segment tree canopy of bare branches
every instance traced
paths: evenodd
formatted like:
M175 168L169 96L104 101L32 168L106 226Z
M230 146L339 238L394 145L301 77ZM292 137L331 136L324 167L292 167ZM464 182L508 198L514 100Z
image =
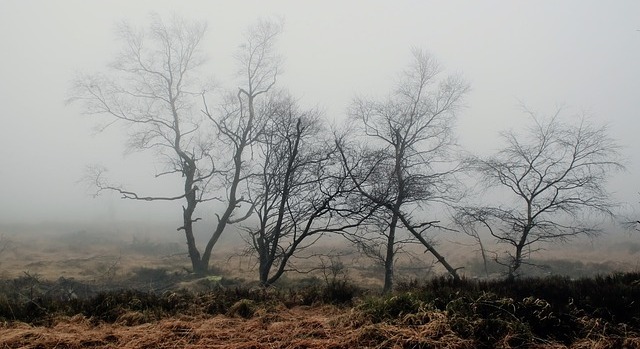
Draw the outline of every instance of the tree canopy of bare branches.
M453 276L457 278L456 272L436 250L424 232L438 225L438 220L424 222L417 219L413 212L430 204L451 202L457 200L459 192L454 175L460 168L449 160L455 143L452 135L455 113L468 89L467 84L457 75L441 77L442 69L432 56L420 49L413 52L411 65L401 74L395 90L383 101L361 98L354 99L349 111L350 117L359 128L362 143L347 140L354 135L344 135L338 138L337 143L342 155L343 163L351 179L359 192L365 199L377 204L384 209L378 217L378 229L372 234L382 234L385 242L385 251L379 254L385 266L384 292L390 291L393 285L394 260L402 241L397 231L403 227L442 263Z
M206 271L195 243L192 224L200 218L193 218L197 204L211 199L206 197L207 189L216 171L211 151L214 144L201 133L203 117L196 106L205 87L198 82L198 68L206 61L200 47L206 28L204 23L188 22L176 16L168 23L155 14L147 30L138 29L127 23L121 23L117 31L122 47L115 61L110 65L107 73L81 76L74 82L73 95L68 101L82 103L86 114L104 116L107 122L103 129L115 123L121 123L129 131L128 148L133 151L152 151L167 167L155 176L174 176L183 183L183 191L170 196L145 195L118 185L110 184L104 175L105 169L93 166L90 175L98 193L105 190L118 192L126 199L149 201L168 201L183 200L183 226L178 229L184 231L193 268L197 273Z
M470 160L472 166L482 177L484 183L491 188L500 188L514 200L491 206L484 205L464 208L461 214L467 217L467 224L479 223L500 243L508 245L511 249L498 261L507 266L509 279L516 277L521 266L544 243L567 240L578 235L591 235L599 232L593 213L611 216L613 204L605 185L612 173L623 168L618 144L608 136L606 127L599 127L592 124L584 117L572 123L561 120L559 110L550 118L544 120L528 110L532 123L524 132L507 131L501 134L506 146L490 157L474 157Z

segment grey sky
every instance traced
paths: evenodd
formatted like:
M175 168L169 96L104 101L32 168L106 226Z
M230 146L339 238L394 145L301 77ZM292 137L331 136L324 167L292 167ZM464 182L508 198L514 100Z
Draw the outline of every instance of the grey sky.
M552 112L558 104L566 106L565 116L585 112L598 122L609 123L611 133L622 145L629 161L628 172L613 177L611 187L619 200L635 205L639 200L640 157L640 2L636 1L260 1L0 1L0 222L53 220L134 219L137 214L149 219L163 219L177 212L174 205L124 202L111 195L92 200L83 185L77 184L87 164L100 163L110 168L114 178L143 190L155 188L148 180L155 172L150 157L140 154L124 156L123 130L117 127L96 136L91 130L96 121L82 115L77 107L63 104L74 73L101 71L117 52L114 23L124 19L140 25L147 23L150 11L165 15L174 12L185 17L208 21L209 29L204 48L210 55L211 74L222 84L228 86L234 69L231 56L247 26L261 16L282 16L286 22L279 48L286 60L281 84L308 104L321 106L330 120L341 120L353 95L383 95L392 87L394 76L408 61L412 45L430 50L448 71L462 73L473 88L459 114L457 132L460 143L469 150L487 152L495 149L497 131L519 125L526 119L519 107L519 101L540 112Z

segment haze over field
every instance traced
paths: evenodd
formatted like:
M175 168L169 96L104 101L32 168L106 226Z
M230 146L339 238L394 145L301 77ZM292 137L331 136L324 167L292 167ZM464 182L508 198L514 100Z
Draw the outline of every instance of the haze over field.
M285 71L279 82L307 106L319 106L327 118L340 125L350 100L357 95L384 96L391 87L396 74L408 63L411 47L428 48L448 71L460 72L472 87L458 116L456 133L461 147L484 155L498 148L497 132L519 126L527 119L519 104L544 113L553 113L557 105L563 105L565 117L584 113L598 123L608 123L611 135L618 140L628 161L626 172L613 175L609 187L618 201L637 211L640 167L640 115L640 3L636 1L530 1L526 2L364 1L190 1L182 3L166 1L120 1L98 2L76 1L1 1L0 6L0 118L2 126L0 145L0 223L59 221L179 221L179 203L147 203L122 201L115 193L92 198L90 189L80 182L88 164L101 164L110 169L110 177L143 193L160 189L168 195L180 191L179 182L149 180L162 168L150 154L125 154L125 130L116 126L100 134L93 131L98 120L84 115L78 105L65 106L71 81L76 74L102 71L115 56L118 46L114 31L116 22L126 20L141 26L147 24L152 10L165 17L175 13L189 19L208 21L208 32L203 46L210 59L205 69L220 87L233 87L233 55L245 28L259 17L283 17L285 24L278 48L285 59ZM203 230L211 215L204 214Z
M194 348L358 348L362 347L533 348L640 348L640 1L568 0L564 1L298 0L187 1L149 0L0 0L0 347L77 348L189 347Z

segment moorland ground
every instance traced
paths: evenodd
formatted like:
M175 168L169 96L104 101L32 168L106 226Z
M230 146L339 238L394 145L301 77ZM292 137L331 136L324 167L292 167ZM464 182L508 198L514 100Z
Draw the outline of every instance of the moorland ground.
M466 265L467 277L462 283L451 283L427 257L419 265L414 258L399 264L400 281L396 293L379 296L381 273L370 261L344 245L324 243L310 253L318 257L298 260L300 270L312 270L304 274L290 274L274 287L264 290L257 287L254 263L237 244L228 241L214 261L215 275L199 279L187 272L188 260L180 239L139 228L118 234L105 230L68 229L59 227L48 232L38 228L22 229L20 233L10 227L3 235L9 243L0 255L0 318L0 348L145 348L179 347L202 348L474 348L639 348L640 341L640 275L634 273L638 246L633 240L612 240L600 247L591 242L573 244L561 250L549 249L540 262L548 267L531 270L539 275L551 275L543 279L524 279L512 284L497 280L473 280L484 272L471 247L464 254L460 245L454 246L453 262ZM573 272L572 277L552 275Z

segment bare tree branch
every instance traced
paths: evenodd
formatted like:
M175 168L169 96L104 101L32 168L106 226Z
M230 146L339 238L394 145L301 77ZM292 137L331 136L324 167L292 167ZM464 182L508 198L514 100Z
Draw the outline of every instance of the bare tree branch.
M614 205L604 185L612 172L623 169L619 152L620 147L608 136L606 127L596 127L583 118L572 124L561 122L560 108L547 120L542 119L529 110L524 110L531 118L532 124L523 134L510 131L501 133L507 145L494 155L487 158L474 157L470 161L475 170L481 174L486 185L507 188L516 199L521 202L523 209L496 207L461 208L457 214L468 217L464 223L473 232L473 224L480 223L499 242L512 246L514 251L508 253L507 260L500 263L508 267L509 278L516 277L520 266L525 262L530 253L525 249L538 244L556 241L565 241L579 235L595 235L599 230L593 222L593 213L611 217Z

